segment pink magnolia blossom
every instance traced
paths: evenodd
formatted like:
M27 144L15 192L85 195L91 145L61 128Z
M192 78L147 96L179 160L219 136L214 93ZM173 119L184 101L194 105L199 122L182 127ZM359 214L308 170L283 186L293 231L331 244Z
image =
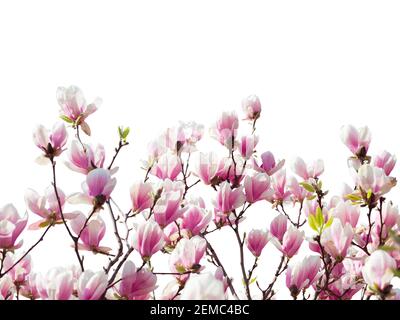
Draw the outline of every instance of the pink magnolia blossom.
M71 300L74 288L74 275L71 269L61 267L57 267L50 270L45 276L41 278L38 284L38 287L40 295L43 300Z
M68 135L64 124L60 122L57 122L50 131L41 125L37 127L33 134L33 139L36 146L43 151L43 155L36 160L40 164L47 164L48 160L58 156L64 151L64 147L67 141Z
M160 199L156 203L153 210L154 214L154 220L162 227L164 227L175 221L177 219L182 215L184 211L181 207L182 194L178 191L168 191L162 193Z
M124 265L121 276L121 281L114 287L116 292L120 297L121 299L130 300L146 300L150 298L150 293L156 289L157 277L152 273L146 270L138 270L132 261L127 261Z
M278 171L284 166L286 160L282 160L277 162L276 163L274 155L269 151L262 153L261 158L262 162L259 166L256 161L253 161L253 166L256 171L264 172L271 176Z
M371 290L384 291L391 281L394 275L394 271L396 268L396 263L395 259L391 257L388 253L382 250L376 250L368 257L362 270L362 274L364 279L368 285Z
M82 185L82 189L85 193L76 193L70 196L68 199L70 203L77 204L81 203L93 205L96 209L100 209L105 202L110 199L111 194L114 189L116 185L116 179L111 177L110 171L102 168L98 168L89 172L86 177L86 181Z
M368 164L364 164L359 168L358 173L355 179L357 184L363 191L367 192L371 191L373 195L377 198L386 193L390 191L395 184L395 183L391 178L386 175L383 169L372 166Z
M108 278L104 271L94 272L90 270L85 270L80 276L78 280L77 285L78 296L80 300L99 300L105 292L108 286Z
M270 178L267 174L263 173L258 173L252 176L246 176L244 179L244 185L245 191L246 201L250 203L254 203L261 200L268 200L272 198L273 191L270 187Z
M255 147L257 146L259 140L258 136L252 135L250 136L242 136L239 141L238 147L240 153L243 158L247 160L251 158L255 151Z
M290 258L297 254L302 243L304 239L304 231L301 231L296 228L292 226L289 226L282 239L282 241L276 241L278 240L274 238L273 237L272 242L276 247L279 250L285 255L289 258Z
M201 267L200 262L204 255L206 250L207 244L205 240L199 236L195 236L190 239L182 238L178 243L171 255L169 262L171 271L174 272L183 273L189 271L200 271Z
M246 98L242 100L242 108L246 116L246 119L251 120L256 120L260 117L261 111L261 104L259 98L255 95L251 95Z
M346 257L348 248L349 248L353 239L353 231L351 225L347 223L343 226L341 221L338 219L334 219L332 223L329 227L324 230L321 236L321 243L327 253L329 254L338 261L342 260Z
M104 236L106 231L106 226L104 221L99 215L89 221L84 228L87 217L82 213L78 213L76 217L71 220L71 227L75 234L80 236L79 240L82 242L79 245L79 249L91 251L95 253L106 253L112 249L99 245Z
M0 249L16 249L22 246L23 241L22 240L16 243L17 239L25 228L28 220L27 213L23 218L19 215L16 209L12 204L9 204L0 209Z
M200 140L202 139L204 132L204 126L195 122L191 121L193 122L181 122L177 130L178 134L181 138L179 139L180 145L181 143L180 151L187 152L192 152L196 150L196 143Z
M249 250L255 257L259 257L261 255L262 251L268 242L269 240L269 235L267 230L267 232L260 230L254 229L249 232L249 233L246 238L246 245Z
M396 156L386 151L384 151L378 155L374 157L372 162L375 167L382 168L387 176L389 176L393 169L395 165L397 160Z
M168 153L164 153L158 160L157 163L153 166L152 173L159 178L163 180L167 179L174 180L175 180L182 170L182 167L180 159L177 155L172 154Z
M31 272L26 278L26 279L21 287L21 294L27 298L33 300L39 299L40 297L38 286L38 279L41 279L39 278L37 273L33 273Z
M283 241L283 238L287 230L288 219L282 214L278 214L271 222L270 227L270 233L281 242Z
M293 266L289 264L286 274L286 285L290 292L293 297L297 297L301 290L306 289L312 285L316 281L318 277L317 277L321 263L320 257L316 256L307 256L299 262Z
M293 161L292 168L292 170L299 176L305 180L318 178L323 172L324 170L324 165L323 160L319 159L315 161L311 164L307 165L302 158L298 157Z
M16 290L13 282L10 276L8 275L3 276L5 277L0 278L0 301L3 300L12 300L14 295L14 293Z
M381 236L385 240L388 236L390 230L396 225L400 218L398 206L393 205L393 203L389 202L385 202L382 206L382 217L383 227L382 227L381 223L381 219L380 214L376 215L374 228L375 230L374 234L378 240ZM381 233L381 228L383 228L382 231Z
M341 201L332 209L332 213L334 217L338 218L342 223L343 226L347 223L348 223L354 228L356 227L359 219L360 213L360 207L351 203L351 201Z
M341 128L341 140L349 149L354 155L358 155L360 152L366 155L368 151L371 140L371 133L368 127L364 127L357 129L351 125L346 125Z
M229 149L233 149L235 145L235 139L237 135L237 131L239 126L239 121L236 112L223 112L222 114L215 124L211 129L211 136L221 143L223 145Z
M296 178L292 176L291 178L290 176L287 182L287 186L289 191L292 195L292 199L295 201L302 203L307 197L311 196L311 193L309 192L301 186Z
M81 173L87 175L91 171L97 168L102 168L104 164L105 158L105 152L104 147L100 144L94 149L89 145L84 145L84 150L79 142L74 140L71 145L68 155L69 157L69 161L66 161L65 164L68 168L76 172Z
M57 90L57 101L61 108L60 113L62 118L71 123L75 126L81 126L82 130L88 135L90 135L91 131L89 126L86 121L87 117L92 114L97 110L99 105L101 104L101 100L97 98L93 103L87 105L82 91L78 87L74 86L71 86L67 88L63 87L59 87Z
M223 282L217 279L213 274L209 273L202 274L192 274L186 284L181 296L181 300L224 300L226 299L224 287Z
M273 197L272 197L274 201L280 202L284 202L288 200L291 194L286 183L286 169L282 169L278 171L271 177L271 182L272 188L274 191Z
M182 218L181 229L185 230L191 234L189 235L198 235L206 229L212 218L211 213L200 207L195 205L190 205L185 211Z
M135 182L132 186L130 190L130 195L132 203L132 211L136 213L141 212L146 209L150 208L153 204L153 199L154 195L153 186L151 183L147 182L143 182L139 181L140 182Z
M194 168L194 173L204 184L208 185L212 184L213 180L217 173L220 168L219 167L221 163L219 159L215 153L204 153L200 152L195 159Z
M3 266L5 270L10 270L8 273L15 284L22 285L26 280L31 271L31 257L29 254L26 256L20 261L15 265L15 264L20 258L20 256L15 254L7 253L7 254L4 259Z
M213 202L214 206L219 212L228 213L237 208L243 205L245 201L245 196L243 192L243 187L239 187L233 190L228 182L223 182L217 192L217 195Z
M144 260L150 259L154 254L162 249L165 243L164 239L164 235L160 227L156 222L152 220L148 220L138 225L135 230L133 230L131 241L133 248L138 251Z
M232 158L221 158L218 166L218 170L216 174L217 180L217 184L221 182L226 181L230 182L236 186L239 186L243 179L245 175L244 174L245 163L244 163L242 158L236 155L234 156L235 162L233 162ZM235 168L235 164L236 162L236 171Z
M53 186L51 186L46 189L44 196L40 196L36 191L32 189L28 189L25 193L25 201L30 211L36 214L42 218L42 219L35 223L29 226L29 230L30 229L34 230L40 227L44 227L50 224L58 224L62 223L62 219L61 215L60 206L62 211L65 203L65 195L61 189L57 188L58 200ZM76 213L63 213L65 219L70 219L76 216Z

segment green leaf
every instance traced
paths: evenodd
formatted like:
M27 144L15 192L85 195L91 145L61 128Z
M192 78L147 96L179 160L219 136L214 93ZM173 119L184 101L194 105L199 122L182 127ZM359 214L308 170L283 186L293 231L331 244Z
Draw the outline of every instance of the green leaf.
M309 192L314 193L315 191L314 187L310 184L306 182L302 182L300 183L299 183L305 190Z
M123 133L123 137L125 140L128 136L130 132L130 128L128 127L124 129Z
M362 199L362 197L358 195L354 194L349 194L345 196L345 198L350 200L353 201L361 201Z
M72 124L75 122L67 116L63 115L61 115L60 118L66 122L70 124Z
M400 277L400 269L394 269L393 272L395 277Z
M367 199L370 199L372 195L372 191L370 188L367 193Z
M316 225L316 223L315 216L313 215L309 215L308 220L309 225L314 231L318 231L318 229Z
M320 228L324 225L325 220L324 222L324 217L322 211L322 209L318 206L316 210L316 223L319 229Z
M328 228L332 225L333 221L333 216L331 216L328 220L324 226L324 229Z
M249 285L253 284L255 281L256 283L257 277L254 277L256 278L253 278L249 281Z

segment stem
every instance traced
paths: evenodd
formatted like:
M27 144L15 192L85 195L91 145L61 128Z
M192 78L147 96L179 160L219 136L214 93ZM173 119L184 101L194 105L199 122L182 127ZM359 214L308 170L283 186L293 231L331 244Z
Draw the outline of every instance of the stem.
M223 273L227 280L228 286L229 287L232 294L235 298L239 300L239 298L236 292L231 279L228 275L216 252L208 240L203 236L204 239L206 240L207 246L208 251L211 253L211 257L215 260L216 264L220 267Z
M118 262L123 253L123 245L121 237L119 234L118 228L117 225L117 221L114 215L110 201L109 199L106 203L107 203L109 210L110 215L113 223L114 230L114 234L118 242L118 251L114 259L110 260L110 261L106 269L106 273L108 274L114 264Z
M43 240L45 236L52 226L52 224L50 224L45 230L41 236L23 255L10 267L0 274L0 278L1 278L10 271L20 262ZM3 253L3 258L4 256L5 257L4 252ZM4 258L2 259L3 260Z
M76 136L83 149L83 150L86 154L86 148L82 141L80 137L80 133L79 126L78 124L76 127Z
M287 269L289 261L289 259L286 260L286 259L285 255L282 255L280 262L276 271L274 275L274 277L272 281L265 290L261 289L258 282L257 283L258 288L260 289L263 294L263 300L270 300L273 296L274 295L273 288L280 275ZM286 261L286 263L285 264L285 259Z
M111 162L109 166L108 165L108 170L112 170L111 169L119 153L123 147L128 145L130 143L126 142L122 142L122 140L120 140L119 143L118 147L115 149L115 153Z
M56 172L56 163L53 158L51 158L53 178L53 186L56 197L61 217L64 225L71 239L73 240L75 253L76 255L82 271L84 271L83 260L80 255L78 249L77 243L79 239L79 237L75 237L68 226L67 222L64 216L60 198L58 191L57 185Z

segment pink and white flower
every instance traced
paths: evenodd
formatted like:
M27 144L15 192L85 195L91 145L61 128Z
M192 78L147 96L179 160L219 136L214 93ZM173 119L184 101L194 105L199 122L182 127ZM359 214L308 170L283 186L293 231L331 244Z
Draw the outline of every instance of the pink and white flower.
M161 228L156 222L152 220L148 220L138 225L133 231L131 242L134 249L138 251L144 260L149 260L152 256L163 248L165 243L164 239L164 235Z
M114 288L120 299L127 300L145 300L149 299L151 293L156 289L157 277L152 273L146 270L137 270L135 264L131 261L127 261L124 265L121 276L121 280Z
M251 95L246 98L242 100L242 108L245 113L246 117L246 120L256 120L260 117L261 111L261 104L259 98L255 95Z
M22 217L19 215L16 209L12 204L9 204L0 209L0 249L8 249L12 250L21 247L23 242L22 240L17 243L18 238L25 228L28 220L27 213Z
M103 295L107 289L108 285L108 278L104 271L94 272L90 270L85 270L80 276L78 280L77 285L78 296L80 300L99 300Z
M264 231L256 229L252 229L249 233L246 238L246 245L249 250L255 257L259 257L269 240L269 236L268 231Z
M233 190L228 182L222 182L218 190L216 198L213 201L214 206L219 212L226 213L230 213L235 209L243 205L246 199L245 195L243 192L243 187L241 186Z

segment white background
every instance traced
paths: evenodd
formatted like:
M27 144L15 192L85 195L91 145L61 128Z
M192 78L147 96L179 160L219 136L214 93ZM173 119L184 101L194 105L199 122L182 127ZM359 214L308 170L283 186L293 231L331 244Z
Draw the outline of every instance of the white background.
M326 170L323 179L328 190L339 191L341 181L351 182L345 160L349 153L339 140L339 131L342 124L368 125L373 131L372 153L385 149L400 154L398 120L400 73L400 3L395 1L100 1L0 1L0 107L1 112L0 203L13 202L21 213L26 209L23 198L25 188L30 187L42 192L51 182L50 167L41 167L33 162L39 152L31 141L32 129L39 123L51 126L58 117L58 108L55 95L57 86L79 85L89 102L99 95L105 103L89 120L93 134L92 142L103 141L110 156L117 141L116 127L121 124L132 127L130 148L124 151L117 162L121 167L115 196L124 210L129 208L129 185L144 175L139 168L140 160L146 157L146 144L164 128L175 125L180 120L195 120L209 126L223 110L240 110L241 98L254 93L260 97L263 107L262 116L257 125L261 140L257 151L272 150L278 158L290 159L297 154L310 161L320 157L324 159ZM35 251L35 268L43 271L53 266L74 262L73 250L66 249L68 242L62 227ZM83 176L71 172L60 163L60 186L68 193L78 191ZM265 204L251 211L252 226L266 226L275 213ZM263 269L271 273L276 261L277 252L269 245ZM238 257L226 242L216 244L226 262ZM216 142L200 144L204 152L219 148ZM25 237L27 245L39 236L37 232L29 232ZM240 278L237 268L227 263L233 274Z

